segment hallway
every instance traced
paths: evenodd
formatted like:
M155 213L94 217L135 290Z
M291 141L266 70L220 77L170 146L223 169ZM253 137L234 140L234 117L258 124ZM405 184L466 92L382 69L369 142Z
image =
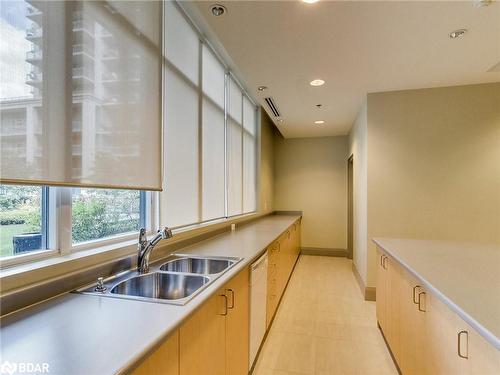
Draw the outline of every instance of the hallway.
M339 374L398 374L384 341L377 327L375 302L364 301L351 268L352 261L345 258L314 256L300 256L269 333L263 346L253 373L255 375L318 374L332 375Z

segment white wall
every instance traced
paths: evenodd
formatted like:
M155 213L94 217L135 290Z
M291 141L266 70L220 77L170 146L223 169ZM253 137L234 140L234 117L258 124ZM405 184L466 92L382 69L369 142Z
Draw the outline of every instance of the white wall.
M327 249L347 249L347 137L296 138L292 139L286 139L277 135L274 146L275 156L275 181L274 204L276 210L303 210L302 231L302 247L309 247Z
M349 155L353 155L353 261L366 286L367 270L367 174L367 106L365 100L350 131L348 140L349 146Z
M263 109L261 109L261 120L260 161L259 200L259 212L263 213L272 211L274 207L274 138L279 134L276 128Z
M368 136L368 222L367 285L374 286L376 281L375 246L370 239L374 237L395 237L500 243L500 83L475 85L369 94L367 110ZM353 137L362 144L364 134Z

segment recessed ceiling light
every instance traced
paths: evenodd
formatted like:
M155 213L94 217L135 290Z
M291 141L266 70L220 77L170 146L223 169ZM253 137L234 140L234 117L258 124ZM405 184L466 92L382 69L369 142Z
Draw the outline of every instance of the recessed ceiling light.
M316 79L310 82L311 87L312 86L321 86L325 84L325 81L320 79Z
M214 4L210 6L211 12L214 16L221 16L227 12L226 8L223 5L219 4Z
M278 119L277 122L280 123L284 123L284 120L282 119Z
M312 4L317 2L319 0L301 0L305 3Z
M460 38L464 36L467 31L467 29L459 29L454 31L449 34L449 37L453 39L458 38Z
M315 123L313 124L323 124L326 122L322 120L318 120L313 122Z
M258 91L263 91L267 90L268 87L266 86L262 86L264 85L260 86L257 87Z

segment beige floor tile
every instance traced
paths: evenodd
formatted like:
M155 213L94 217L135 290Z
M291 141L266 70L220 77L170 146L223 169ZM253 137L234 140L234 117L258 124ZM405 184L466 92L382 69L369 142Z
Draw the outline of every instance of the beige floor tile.
M299 374L324 375L350 374L369 375L396 375L397 372L377 326L375 303L364 301L351 268L352 262L344 258L301 256L298 262L282 300L276 316L253 371L253 375L295 375Z

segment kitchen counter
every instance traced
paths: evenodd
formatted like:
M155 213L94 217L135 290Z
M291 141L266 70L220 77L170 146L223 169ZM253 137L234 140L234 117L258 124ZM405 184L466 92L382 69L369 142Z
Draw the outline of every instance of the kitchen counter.
M238 228L233 232L227 232L182 249L177 252L209 256L226 256L239 257L243 259L185 305L181 306L79 294L69 293L5 316L1 322L1 361L29 363L48 364L50 374L75 375L79 374L94 375L125 373L131 369L141 360L155 349L199 307L222 286L240 271L258 257L278 236L301 217L296 215L270 215Z
M500 247L493 245L488 245L469 243L455 243L451 242L378 238L373 240L379 247L422 282L422 284L439 298L453 311L472 327L497 349L500 350Z

